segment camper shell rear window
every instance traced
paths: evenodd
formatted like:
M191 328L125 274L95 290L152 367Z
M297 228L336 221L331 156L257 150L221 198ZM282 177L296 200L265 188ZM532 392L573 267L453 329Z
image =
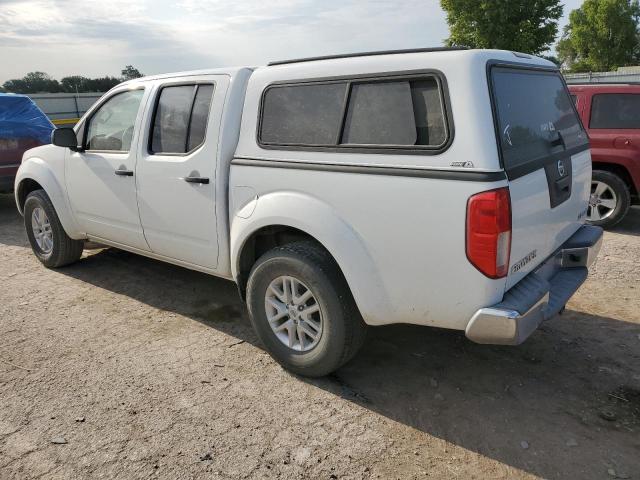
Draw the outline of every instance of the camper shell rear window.
M560 74L557 70L529 67L496 65L489 68L490 84L493 101L498 143L504 168L510 177L536 170L542 167L549 158L583 147L588 148L588 138L576 111L574 103Z

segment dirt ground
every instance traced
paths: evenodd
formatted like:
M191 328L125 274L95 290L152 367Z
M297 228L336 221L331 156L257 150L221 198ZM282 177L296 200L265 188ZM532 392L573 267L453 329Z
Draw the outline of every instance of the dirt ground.
M61 478L311 478L315 479L422 478L640 478L640 209L633 210L623 225L606 235L604 247L590 277L560 317L547 323L520 347L491 347L472 344L460 333L408 326L371 328L366 344L355 360L329 378L308 381L285 372L260 348L232 283L113 249L88 252L78 264L56 271L44 269L32 254L11 196L0 197L0 479Z

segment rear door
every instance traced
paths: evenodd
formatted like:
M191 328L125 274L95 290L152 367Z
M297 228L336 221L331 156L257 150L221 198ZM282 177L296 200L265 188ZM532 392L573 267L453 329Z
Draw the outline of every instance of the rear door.
M230 78L225 75L202 75L166 82L159 86L154 95L154 106L146 120L148 139L142 147L137 167L139 212L145 237L153 252L176 260L215 270L218 260L218 246L215 209L216 193L216 170L218 151L218 137L225 96Z
M605 91L600 93L593 93L589 107L589 132L591 139L591 146L595 162L599 157L606 161L625 164L631 158L637 162L640 151L640 94L623 91Z
M490 79L501 159L509 180L512 214L512 243L507 288L511 287L559 248L579 227L585 218L590 190L591 166L588 138L580 121L572 99L558 70L497 64L490 67Z

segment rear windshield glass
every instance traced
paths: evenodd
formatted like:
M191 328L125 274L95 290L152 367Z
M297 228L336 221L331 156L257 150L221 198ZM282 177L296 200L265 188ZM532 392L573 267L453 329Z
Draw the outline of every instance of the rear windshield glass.
M573 101L560 77L560 73L503 67L493 67L492 72L493 86L500 140L505 169L509 170L530 162L543 159L548 156L587 143L587 137L573 107Z
M599 129L636 129L640 128L640 95L636 94L599 94L594 96L592 102L590 128Z

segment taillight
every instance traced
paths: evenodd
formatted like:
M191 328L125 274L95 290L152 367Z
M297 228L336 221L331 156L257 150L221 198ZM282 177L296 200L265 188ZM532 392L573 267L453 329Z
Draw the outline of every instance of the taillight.
M511 244L511 211L509 190L507 187L476 194L469 198L467 206L466 241L466 253L469 260L475 267L485 275L495 279L505 277L508 272Z

